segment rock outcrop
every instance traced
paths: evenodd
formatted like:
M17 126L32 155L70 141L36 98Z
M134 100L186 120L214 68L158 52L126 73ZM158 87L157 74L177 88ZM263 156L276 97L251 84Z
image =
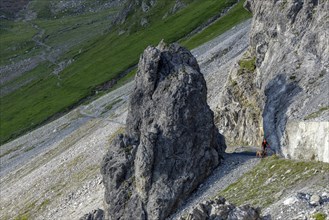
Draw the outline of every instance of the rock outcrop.
M253 19L250 37L250 46L248 60L253 62L237 66L231 73L225 88L226 92L223 96L223 100L218 107L217 116L220 120L217 124L229 141L244 142L251 145L259 144L263 133L275 151L289 158L310 159L315 159L323 161L329 161L328 153L322 157L323 152L328 152L329 146L328 141L317 142L311 143L310 140L323 140L323 133L310 132L303 133L304 137L293 137L299 138L298 145L287 136L287 123L299 123L319 121L329 123L329 91L327 87L329 83L329 62L328 21L329 1L304 0L272 1L260 1L248 0L245 7L253 13ZM313 148L312 155L305 153L305 149ZM250 69L247 74L242 69Z
M261 143L262 134L262 119L261 115L262 101L260 98L260 92L255 83L255 59L248 50L242 58L232 69L227 81L218 105L215 116L215 120L217 125L225 135L228 146L254 146Z
M140 59L135 80L135 87L130 99L127 120L127 127L125 133L118 136L113 142L109 151L103 159L101 171L105 188L105 216L110 219L166 219L211 172L220 162L226 147L224 138L218 131L214 124L213 113L207 104L206 96L207 90L205 81L196 60L188 50L176 44L167 45L161 43L156 47L148 47Z
M321 121L310 122L306 121L289 121L286 125L286 137L290 147L286 148L283 148L283 153L293 158L296 158L312 160L317 160L329 163L329 123L326 121L321 122Z
M79 219L80 220L103 220L104 218L104 211L100 209L96 209L98 210L93 210L93 211L89 213L84 215L84 216Z
M211 200L206 201L199 204L190 211L186 217L181 217L180 220L224 220L228 219L245 220L259 220L263 219L260 214L260 208L254 208L249 205L245 205L237 207L235 205L228 202L222 197L218 197L217 199Z

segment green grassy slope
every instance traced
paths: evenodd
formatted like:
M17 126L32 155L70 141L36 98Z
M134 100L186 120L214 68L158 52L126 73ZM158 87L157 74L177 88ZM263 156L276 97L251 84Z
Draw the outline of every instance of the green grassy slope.
M117 11L113 9L108 9L100 12L94 13L89 13L68 17L63 17L56 19L50 20L40 19L33 22L41 28L45 30L45 36L48 37L44 39L44 43L50 46L55 46L68 44L78 40L83 41L86 37L92 38L89 40L93 40L92 37L102 35L106 28L112 21L111 15L115 15L113 14Z
M30 51L35 45L31 38L38 32L31 26L27 25L23 22L13 22L2 20L0 22L0 58L1 56L0 62L0 66L6 64L10 64L10 58L14 60L16 56L26 54L26 51Z
M321 162L316 162L296 161L284 159L280 159L276 156L272 156L264 159L249 172L242 177L237 181L219 193L219 195L224 197L231 202L238 205L247 204L258 207L265 208L277 201L289 190L299 186L310 186L309 182L313 182L316 186L325 188L327 185L327 178L324 173L329 174L329 164ZM242 195L241 192L245 192Z
M94 88L98 85L115 77L121 72L137 63L140 53L150 44L156 45L162 38L167 42L173 42L178 40L219 12L234 3L234 1L220 0L214 0L194 1L184 9L175 14L162 19L168 9L174 2L169 1L159 1L156 7L148 12L147 17L150 22L146 28L138 27L138 23L132 21L140 19L140 11L129 16L125 25L119 26L108 34L93 38L67 52L61 59L73 58L74 62L60 73L59 77L52 75L53 66L49 65L44 74L29 84L6 96L1 99L1 135L0 143L4 143L10 139L18 136L43 122L55 114L66 110L87 96L94 94ZM242 2L232 9L235 10L228 15L222 18L224 23L231 22L222 29L223 23L217 22L208 29L185 43L191 48L199 45L250 16L242 7ZM45 42L51 45L55 44L57 37L62 44L71 39L71 35L77 33L71 32L66 36L56 32L60 26L56 21L39 20L37 24L45 28L49 35ZM70 25L76 22L73 18L61 21ZM119 36L117 31L126 30L125 34ZM84 30L86 34L89 30Z
M247 11L243 9L243 7L244 1L241 1L227 13L227 15L215 22L206 29L201 32L182 42L181 43L185 46L191 49L196 47L214 38L228 30L237 24L249 18L251 18L251 14Z

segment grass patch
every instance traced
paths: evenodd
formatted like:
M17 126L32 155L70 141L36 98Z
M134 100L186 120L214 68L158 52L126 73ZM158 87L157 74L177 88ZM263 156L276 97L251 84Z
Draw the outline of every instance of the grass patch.
M32 26L27 24L24 22L13 22L2 19L0 23L0 43L1 47L0 54L1 59L0 60L0 66L5 65L10 63L16 61L16 57L24 55L30 51L36 46L32 39L32 38L37 32Z
M32 0L31 3L30 7L37 13L37 18L48 19L52 17L52 14L50 8L50 4L51 4L50 0Z
M326 214L322 213L315 213L313 216L314 219L317 220L326 220L326 216L327 218Z
M34 202L30 202L26 204L23 208L22 210L21 208L20 214L13 219L15 220L26 220L31 219L31 211L36 208L36 205L37 201L32 201Z
M138 58L146 46L158 43L162 38L167 42L173 42L178 40L185 36L197 27L224 9L232 5L236 1L210 0L203 1L194 1L185 8L175 14L164 19L157 14L159 11L164 12L164 10L171 1L159 1L156 7L148 12L147 16L150 21L148 28L135 28L122 25L108 34L99 36L68 52L62 59L68 59L73 57L75 61L63 71L60 74L60 78L52 75L42 78L22 87L18 90L1 98L1 118L0 144L4 143L52 119L52 117L58 113L68 111L87 97L94 95L94 89L99 85L116 77L121 73L138 62ZM238 22L251 16L250 15L237 18L233 15L239 16L242 11L242 1L237 5L241 8L234 8L227 15L211 26L210 30L214 36L227 30ZM204 33L204 37L199 36L199 40L187 45L190 47L194 47L209 40L206 29ZM129 34L118 36L117 32L124 27L129 28ZM53 28L48 26L48 31L59 29L56 23ZM72 32L67 36L62 38L63 41L76 33ZM139 14L136 14L137 17L129 17L128 20L134 18L136 22ZM226 29L220 29L225 23ZM68 22L74 23L74 18ZM47 42L51 44L51 37Z
M95 13L88 13L80 15L49 20L44 19L36 20L35 23L41 28L45 30L45 33L43 37L42 41L48 45L53 46L64 45L75 45L81 47L81 44L85 43L85 41L91 40L97 36L102 35L105 30L109 27L113 18L109 17L117 11L112 9L108 9L101 12Z
M18 216L13 219L15 220L28 220L29 219L29 215L27 214L21 214L23 215L18 215Z
M252 14L247 11L243 8L244 1L241 1L233 7L229 12L218 20L201 32L195 35L189 39L185 41L182 42L182 44L190 49L192 49L204 43L213 39L231 28L236 25L247 19L252 17Z
M43 209L50 204L50 200L48 199L45 200L40 204L38 208L40 209L38 210L42 210Z
M32 219L33 213L37 213L42 210L51 203L49 199L44 199L39 205L37 201L32 201L34 202L28 203L20 212L22 213L20 214L13 219L17 220L25 220Z
M304 118L306 120L313 119L318 117L325 111L329 110L329 106L325 106L327 107L323 107L319 109L319 110L308 115Z
M247 173L237 181L219 193L219 195L224 197L228 200L239 205L248 203L254 206L258 206L262 208L267 207L280 198L284 191L292 187L318 175L321 175L321 172L329 172L329 164L318 162L309 162L280 159L275 156L271 156L262 160L254 169Z
M238 63L240 67L239 71L238 72L239 76L241 73L242 75L244 71L253 72L256 68L255 61L256 63L256 57L247 57L249 58L244 58L238 61Z
M25 73L21 76L14 79L1 86L0 87L4 91L8 88L10 89L17 90L21 87L22 87L28 84L33 84L33 82L36 82L45 78L50 75L54 67L54 65L49 62L43 62L38 65L38 66L31 70ZM1 94L1 96L3 95L5 94Z

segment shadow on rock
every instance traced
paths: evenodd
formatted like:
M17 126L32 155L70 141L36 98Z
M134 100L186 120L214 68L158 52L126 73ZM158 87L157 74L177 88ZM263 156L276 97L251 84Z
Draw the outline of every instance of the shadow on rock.
M282 154L281 150L282 138L285 130L287 119L287 111L289 107L293 102L296 95L302 91L302 88L298 86L296 82L287 83L286 75L280 74L270 81L265 90L266 101L263 113L263 119L264 135L272 147L277 153Z

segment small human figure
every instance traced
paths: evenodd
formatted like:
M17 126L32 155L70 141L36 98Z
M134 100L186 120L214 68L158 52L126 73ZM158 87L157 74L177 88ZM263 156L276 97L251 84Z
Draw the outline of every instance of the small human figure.
M262 154L264 158L267 154L267 149L265 148L269 147L269 145L266 140L265 137L262 142L262 147L261 145L262 149Z

